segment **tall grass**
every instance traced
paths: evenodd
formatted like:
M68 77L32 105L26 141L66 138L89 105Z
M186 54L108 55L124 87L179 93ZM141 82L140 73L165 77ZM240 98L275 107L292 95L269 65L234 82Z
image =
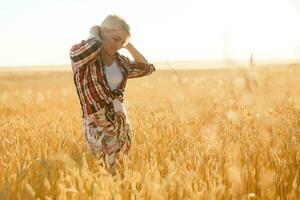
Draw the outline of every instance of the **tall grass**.
M300 167L300 66L284 66L284 67L256 69L234 69L191 71L158 71L149 77L129 80L125 96L128 113L134 136L131 150L128 158L116 176L112 176L106 172L87 150L83 139L80 106L73 82L71 72L0 72L0 199L196 199L297 199L300 195L299 177Z

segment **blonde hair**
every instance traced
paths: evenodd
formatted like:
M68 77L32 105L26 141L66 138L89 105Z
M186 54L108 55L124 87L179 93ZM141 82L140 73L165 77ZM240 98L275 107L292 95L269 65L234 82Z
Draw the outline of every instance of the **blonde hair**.
M104 27L110 29L119 30L123 30L127 32L130 36L130 27L126 21L121 17L117 15L108 15L103 21L101 24L101 27Z

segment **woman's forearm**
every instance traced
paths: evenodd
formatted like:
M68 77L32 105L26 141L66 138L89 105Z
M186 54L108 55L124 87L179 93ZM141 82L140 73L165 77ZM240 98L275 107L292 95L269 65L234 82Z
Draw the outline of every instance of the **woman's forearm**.
M135 62L144 63L148 63L147 59L130 43L128 43L125 48L127 49L132 56Z

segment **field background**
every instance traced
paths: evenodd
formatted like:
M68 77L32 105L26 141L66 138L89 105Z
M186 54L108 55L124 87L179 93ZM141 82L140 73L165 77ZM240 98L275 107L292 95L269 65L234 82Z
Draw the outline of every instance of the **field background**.
M300 194L300 65L292 64L279 66L208 70L158 70L148 77L129 80L126 90L125 101L134 135L131 151L128 160L117 176L111 177L88 152L83 141L80 105L73 82L71 71L39 70L0 70L0 199L179 199L298 199Z

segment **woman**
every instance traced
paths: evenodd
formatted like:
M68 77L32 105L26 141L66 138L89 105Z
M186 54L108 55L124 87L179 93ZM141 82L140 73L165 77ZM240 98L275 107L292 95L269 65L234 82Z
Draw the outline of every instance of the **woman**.
M125 20L118 16L114 15L108 15L100 26L93 26L90 30L90 34L89 38L73 46L70 51L70 56L72 65L74 81L80 101L82 112L84 137L88 148L95 157L104 161L106 169L111 173L115 173L116 162L121 158L119 154L127 154L130 148L132 136L131 135L131 130L126 111L123 102L123 95L126 84L128 78L134 78L149 75L155 70L154 65L147 62L144 56L129 42L130 36L130 29ZM117 52L121 48L127 49L135 61L133 61Z

